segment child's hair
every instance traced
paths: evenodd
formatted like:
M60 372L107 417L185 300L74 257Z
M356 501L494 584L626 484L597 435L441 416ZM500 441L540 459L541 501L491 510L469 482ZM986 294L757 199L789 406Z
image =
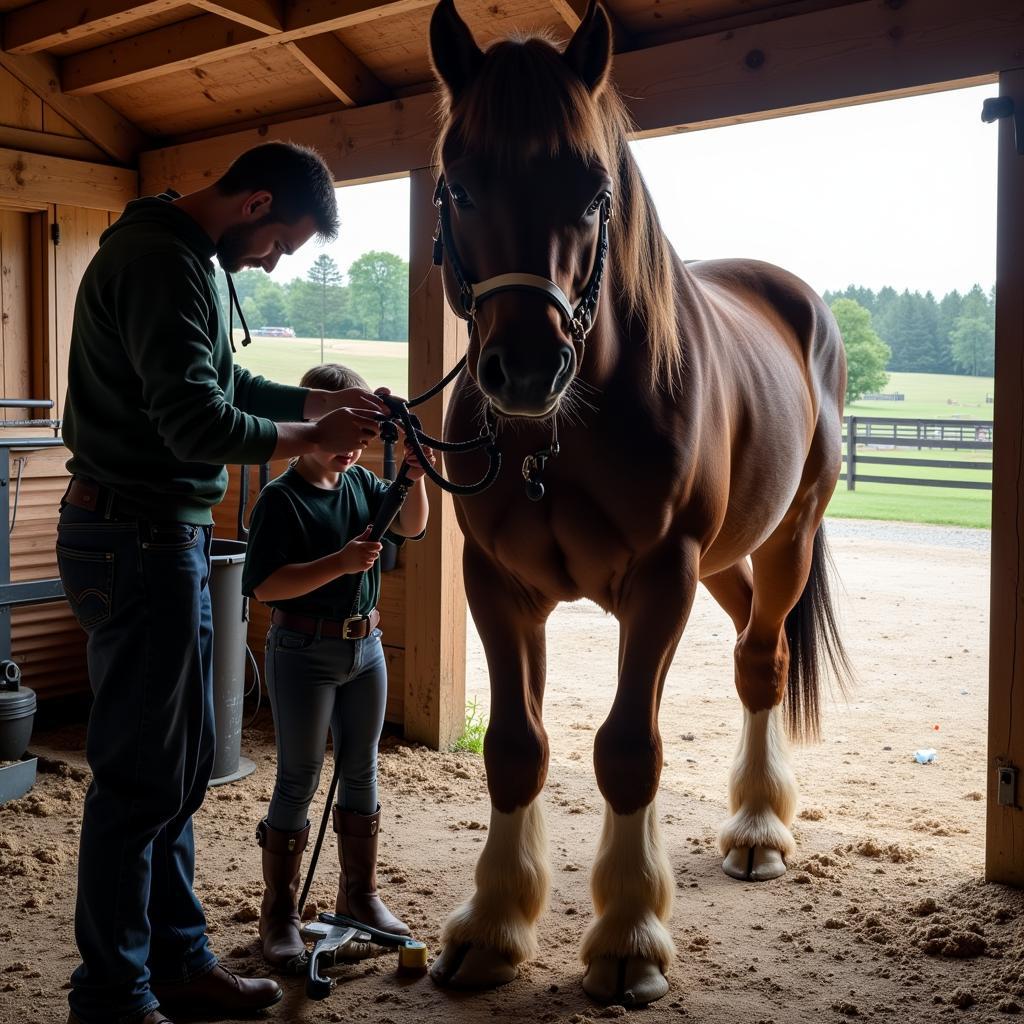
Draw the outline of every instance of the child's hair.
M301 387L334 391L352 388L361 388L369 391L369 386L365 379L355 371L339 364L331 363L325 363L313 367L305 372L300 382Z

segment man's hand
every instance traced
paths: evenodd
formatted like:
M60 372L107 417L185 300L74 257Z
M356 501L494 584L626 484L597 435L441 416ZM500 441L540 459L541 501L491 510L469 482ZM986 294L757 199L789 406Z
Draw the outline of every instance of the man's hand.
M374 413L364 409L352 408L340 408L326 415L317 422L315 436L317 450L333 453L347 452L363 448L379 434L379 422Z
M420 480L426 472L411 443L406 441L404 447L404 457L409 466L406 477L412 481ZM425 459L432 468L436 463L436 457L432 449L426 446L421 446Z
M368 540L371 526L367 526L363 533L350 541L338 552L338 566L342 574L354 574L370 569L378 558L382 547L381 543Z
M304 411L306 421L314 421L342 408L348 408L376 414L387 415L388 409L375 395L361 388L349 388L336 391L311 390L306 399Z

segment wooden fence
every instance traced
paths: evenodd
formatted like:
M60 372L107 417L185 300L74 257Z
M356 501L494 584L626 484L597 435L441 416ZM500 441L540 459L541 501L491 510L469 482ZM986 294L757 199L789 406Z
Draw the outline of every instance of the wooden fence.
M947 459L914 457L905 458L863 453L888 448L904 448L917 450L992 451L992 420L940 420L847 416L846 423L844 463L847 489L854 490L857 482L865 482L985 490L992 490L991 478L992 462L956 461ZM863 465L915 467L962 470L969 473L982 471L989 474L989 479L981 480L907 477L864 473L859 469Z

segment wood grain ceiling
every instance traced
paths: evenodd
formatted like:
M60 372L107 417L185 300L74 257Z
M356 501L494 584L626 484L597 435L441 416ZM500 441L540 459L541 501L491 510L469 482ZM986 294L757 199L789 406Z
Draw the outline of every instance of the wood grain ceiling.
M2 35L0 66L37 91L42 83L69 111L98 120L96 131L86 135L120 163L140 146L182 141L253 122L366 105L426 91L433 85L426 45L428 22L435 0L147 0L38 0L34 3L0 0ZM617 48L622 52L709 32L725 32L752 22L844 5L847 0L605 0L617 28ZM484 45L515 30L544 31L563 38L577 25L586 0L458 0L459 11ZM135 130L130 140L117 145L110 136L126 124Z

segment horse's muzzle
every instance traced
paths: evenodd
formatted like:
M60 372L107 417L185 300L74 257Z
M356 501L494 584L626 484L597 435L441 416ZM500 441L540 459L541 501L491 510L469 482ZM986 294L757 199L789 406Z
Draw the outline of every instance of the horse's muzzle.
M576 355L572 346L565 343L553 347L542 355L533 351L528 357L500 343L491 343L484 347L477 364L477 385L490 400L496 412L505 416L544 417L551 413L571 381L576 368Z

